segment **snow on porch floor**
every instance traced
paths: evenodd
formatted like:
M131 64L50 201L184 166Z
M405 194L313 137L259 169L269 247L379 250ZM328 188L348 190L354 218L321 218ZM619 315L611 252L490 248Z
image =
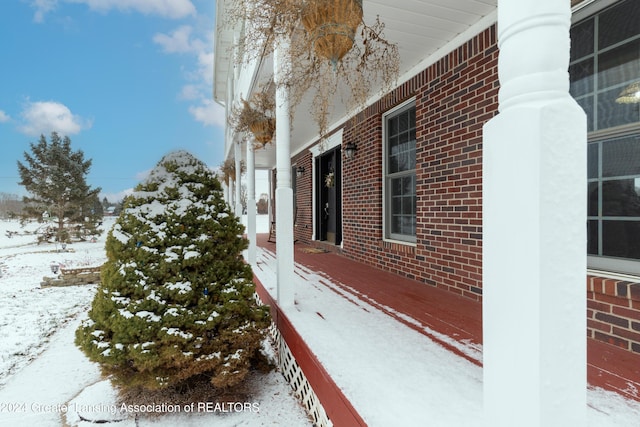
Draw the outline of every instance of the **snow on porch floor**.
M338 269L336 275L343 275L341 282L296 262L295 303L293 308L279 308L301 338L296 344L306 346L366 424L372 427L393 425L414 426L479 426L482 414L482 369L479 365L481 347L473 337L477 332L472 325L469 330L452 325L438 324L426 326L405 313L393 309L359 293L346 279L358 280L357 263L352 262L350 270ZM634 426L640 418L640 402L625 399L618 394L598 388L590 388L588 392L588 418L590 426ZM254 272L260 284L275 298L276 270L275 245L266 245L259 236L258 264ZM331 254L317 254L312 256L345 258ZM296 249L296 260L300 253Z

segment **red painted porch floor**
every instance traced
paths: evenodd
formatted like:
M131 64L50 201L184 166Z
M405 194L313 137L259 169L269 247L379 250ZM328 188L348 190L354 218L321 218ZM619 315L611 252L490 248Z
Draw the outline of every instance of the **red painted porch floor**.
M310 253L307 245L296 243L294 252L295 262L329 278L343 289L373 305L410 327L426 335L450 350L480 366L481 364L481 350L476 353L465 351L466 348L480 347L482 342L482 303L400 276L376 268L332 252ZM589 385L615 391L628 398L640 401L640 355L625 350L599 341L587 338L587 377ZM275 243L267 242L268 234L258 234L257 245L275 253Z

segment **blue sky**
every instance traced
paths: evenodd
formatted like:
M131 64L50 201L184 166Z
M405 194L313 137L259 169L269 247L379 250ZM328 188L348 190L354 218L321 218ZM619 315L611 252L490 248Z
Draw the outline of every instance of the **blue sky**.
M81 149L94 162L86 181L93 187L102 187L102 194L111 200L121 197L124 191L135 186L163 155L174 149L186 149L213 168L222 162L224 117L223 109L212 101L212 83L215 0L1 0L0 7L0 192L24 195L24 189L18 185L17 161L23 159L23 154L43 133L48 139L52 130L71 137L73 150Z

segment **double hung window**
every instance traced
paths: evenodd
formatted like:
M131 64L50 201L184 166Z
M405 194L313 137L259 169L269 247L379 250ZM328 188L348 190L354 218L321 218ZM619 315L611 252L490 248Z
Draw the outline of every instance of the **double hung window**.
M588 221L587 226L589 267L617 272L639 274L640 270L640 20L640 3L636 0L602 0L591 5L593 13L572 26L571 35L570 92L587 114L588 142Z
M411 102L387 114L384 119L385 145L385 238L413 243L416 241L416 110L415 103Z

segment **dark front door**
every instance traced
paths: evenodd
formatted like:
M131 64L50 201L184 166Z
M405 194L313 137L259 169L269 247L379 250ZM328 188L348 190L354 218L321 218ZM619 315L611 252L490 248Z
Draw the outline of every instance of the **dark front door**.
M341 215L342 211L341 200L341 156L340 147L337 147L316 158L316 169L318 172L316 175L316 233L318 240L327 241L337 245L341 243L342 235L342 220Z

